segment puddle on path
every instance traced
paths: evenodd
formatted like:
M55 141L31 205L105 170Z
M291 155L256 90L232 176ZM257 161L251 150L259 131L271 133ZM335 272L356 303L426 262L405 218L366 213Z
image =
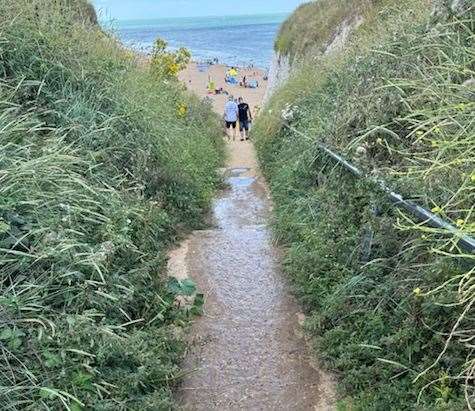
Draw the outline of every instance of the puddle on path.
M334 399L331 378L311 365L310 354L299 329L299 309L279 268L279 254L273 245L269 230L266 225L270 204L263 183L254 177L241 176L248 173L248 168L227 170L229 188L215 201L213 209L217 229L195 233L186 244L186 264L189 274L197 283L206 296L205 315L197 320L190 331L191 347L184 365L187 375L179 391L180 409L191 410L333 410L332 403Z

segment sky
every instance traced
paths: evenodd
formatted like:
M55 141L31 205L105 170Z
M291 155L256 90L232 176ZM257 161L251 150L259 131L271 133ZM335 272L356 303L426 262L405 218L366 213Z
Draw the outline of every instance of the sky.
M99 11L102 19L126 20L135 19L169 18L180 17L215 16L223 16L253 14L283 13L292 11L300 4L307 2L309 0L91 0Z

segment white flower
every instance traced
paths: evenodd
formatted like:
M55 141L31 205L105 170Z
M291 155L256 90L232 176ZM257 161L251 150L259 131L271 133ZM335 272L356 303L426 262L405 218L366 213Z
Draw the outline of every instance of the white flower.
M283 120L288 121L292 121L295 117L295 115L298 109L297 107L293 106L289 103L287 103L281 113L281 116Z

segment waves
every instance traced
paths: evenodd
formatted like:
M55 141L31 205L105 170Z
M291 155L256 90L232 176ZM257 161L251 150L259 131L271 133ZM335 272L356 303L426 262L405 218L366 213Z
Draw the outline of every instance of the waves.
M287 15L273 15L241 16L151 20L125 21L117 23L117 34L124 44L142 52L150 52L156 38L160 37L167 40L171 49L185 47L192 51L194 61L200 61L218 59L220 63L241 66L253 65L265 69L269 67L272 56L274 40L280 25Z

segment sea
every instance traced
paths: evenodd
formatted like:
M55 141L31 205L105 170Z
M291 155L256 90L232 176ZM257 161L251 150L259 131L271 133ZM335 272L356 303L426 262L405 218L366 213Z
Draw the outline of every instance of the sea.
M219 63L231 66L253 66L268 70L272 57L274 41L280 26L287 17L287 14L270 14L268 15L258 15L162 19L115 21L111 27L124 45L140 52L147 53L151 51L155 40L159 37L167 41L171 50L175 50L181 47L185 47L191 51L193 60L199 62L204 62L217 59Z

